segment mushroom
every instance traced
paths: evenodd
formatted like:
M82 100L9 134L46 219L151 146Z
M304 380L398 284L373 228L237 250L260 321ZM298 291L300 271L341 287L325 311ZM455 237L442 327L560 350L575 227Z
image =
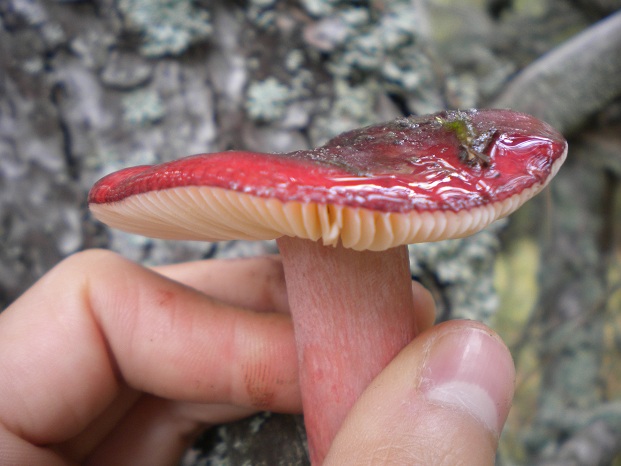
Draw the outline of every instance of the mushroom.
M435 115L403 118L347 132L316 149L277 154L236 151L197 155L158 165L128 168L104 177L90 190L89 207L98 220L126 231L159 238L213 241L238 239L255 240L277 239L283 261L300 367L300 386L311 461L320 465L349 408L374 377L417 333L406 244L467 236L510 213L545 187L565 159L568 144L556 130L531 116L508 110L446 111Z

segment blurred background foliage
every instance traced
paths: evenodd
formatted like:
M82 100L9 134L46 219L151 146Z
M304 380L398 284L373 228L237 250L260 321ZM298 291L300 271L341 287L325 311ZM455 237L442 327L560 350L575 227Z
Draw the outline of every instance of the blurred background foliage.
M518 370L516 399L498 453L498 465L621 465L621 189L621 1L617 0L287 0L5 0L0 3L0 299L3 308L63 257L85 248L106 247L145 264L276 252L274 244L231 242L211 245L151 240L105 229L88 215L85 198L94 180L124 166L169 160L194 153L234 149L285 151L312 147L345 130L407 114L424 114L448 108L512 107L541 117L561 130L571 142L568 160L551 187L513 216L468 239L411 247L412 274L434 292L440 320L463 317L483 320L497 330L511 347ZM184 459L183 464L306 464L300 418L266 414L206 433Z

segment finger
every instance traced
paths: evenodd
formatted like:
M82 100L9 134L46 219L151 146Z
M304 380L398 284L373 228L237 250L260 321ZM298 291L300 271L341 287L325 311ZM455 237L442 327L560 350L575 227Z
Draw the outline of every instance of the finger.
M176 403L156 397L145 396L137 403L132 408L121 424L111 431L104 441L80 462L92 466L149 464L154 465L176 464L184 451L200 431L200 424L180 413Z
M171 279L192 287L203 293L230 304L260 312L272 311L289 313L289 308L284 273L280 256L272 255L253 258L226 260L207 260L155 267L155 271ZM412 281L412 289L416 310L417 327L421 332L432 326L435 319L435 306L432 294L418 282ZM240 284L242 284L244 293L240 293Z
M243 418L253 413L250 409L231 406L199 405L174 402L153 397L145 396L135 405L119 425L83 461L90 466L107 465L119 466L140 464L157 465L177 464L183 453L200 432L211 425ZM211 421L206 424L199 422L206 418Z
M435 304L432 293L420 284L419 282L413 281L412 284L413 300L415 307L417 329L421 332L423 332L433 326L436 316L436 311Z
M515 372L510 353L498 337L482 324L466 321L452 321L437 326L422 334L400 353L393 361L368 387L349 414L334 442L324 465L383 464L442 465L493 465L499 435L507 416L513 394Z
M192 287L205 294L232 305L261 312L289 312L287 296L282 263L279 256L264 256L254 258L219 260L207 260L155 267L157 272L171 279Z
M162 397L204 403L212 402L288 412L299 411L300 403L297 382L297 363L291 323L286 315L250 312L225 305L106 251L92 251L74 256L58 266L0 315L0 424L28 441L39 444L60 442L78 433L114 399L124 385Z

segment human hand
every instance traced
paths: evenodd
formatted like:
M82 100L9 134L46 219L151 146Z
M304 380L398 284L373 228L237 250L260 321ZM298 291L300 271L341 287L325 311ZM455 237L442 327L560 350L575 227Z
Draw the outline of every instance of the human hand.
M42 465L89 464L98 465L175 464L192 437L203 427L241 418L263 409L287 412L301 411L297 379L297 361L280 260L270 258L234 261L203 261L149 270L106 251L89 251L74 255L57 266L0 315L0 465Z
M195 433L206 426L231 421L264 409L297 413L301 408L297 383L297 361L281 266L275 257L232 261L203 261L148 270L105 251L91 251L73 256L54 268L0 316L0 465L133 464L174 464ZM407 347L371 385L355 406L334 443L325 464L492 464L499 428L504 422L512 391L512 363L503 344L477 323L454 322L430 328ZM429 328L433 321L433 303L428 293L415 284L419 329ZM473 398L462 382L485 385L495 407L479 391ZM462 384L442 384L455 376Z

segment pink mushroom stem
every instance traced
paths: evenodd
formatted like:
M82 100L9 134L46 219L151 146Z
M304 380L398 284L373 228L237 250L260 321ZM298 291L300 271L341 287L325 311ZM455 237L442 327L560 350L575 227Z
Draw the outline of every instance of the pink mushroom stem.
M300 383L311 464L322 463L335 436L352 405L372 380L417 333L407 247L401 246L378 252L347 249L341 246L333 247L309 240L287 237L281 237L278 241L284 265L287 289L294 326L300 369Z

